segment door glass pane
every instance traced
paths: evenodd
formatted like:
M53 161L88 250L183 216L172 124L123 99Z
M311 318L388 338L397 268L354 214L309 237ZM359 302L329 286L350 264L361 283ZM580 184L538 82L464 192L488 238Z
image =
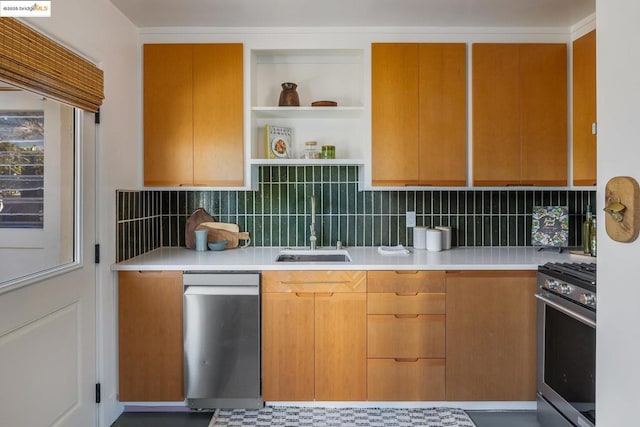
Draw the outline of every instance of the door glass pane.
M0 287L17 279L75 263L75 259L76 177L75 115L74 108L29 92L17 89L0 82Z

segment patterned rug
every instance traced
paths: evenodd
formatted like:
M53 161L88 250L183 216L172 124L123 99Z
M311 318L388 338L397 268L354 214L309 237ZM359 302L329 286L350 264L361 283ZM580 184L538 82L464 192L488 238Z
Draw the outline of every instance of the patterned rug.
M271 426L294 427L302 426L313 427L411 427L415 426L434 427L475 427L474 423L463 410L454 408L401 409L395 408L310 408L288 407L265 407L258 410L230 409L219 409L215 411L209 427L220 426Z

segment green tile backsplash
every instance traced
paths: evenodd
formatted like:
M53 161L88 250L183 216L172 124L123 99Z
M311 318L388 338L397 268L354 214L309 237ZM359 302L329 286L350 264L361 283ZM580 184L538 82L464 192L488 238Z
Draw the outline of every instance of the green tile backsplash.
M262 166L258 191L189 191L171 190L117 191L117 260L121 261L162 246L184 246L185 221L196 208L203 207L218 221L237 223L241 230L250 232L253 246L307 246L310 221L310 195L316 194L316 230L319 246L330 246L340 239L345 246L413 245L411 229L406 227L405 211L416 211L417 225L448 225L454 228L452 239L454 246L530 246L531 214L533 205L565 205L569 207L570 222L569 245L581 246L581 225L586 204L595 205L595 191L555 190L488 190L358 191L358 166Z

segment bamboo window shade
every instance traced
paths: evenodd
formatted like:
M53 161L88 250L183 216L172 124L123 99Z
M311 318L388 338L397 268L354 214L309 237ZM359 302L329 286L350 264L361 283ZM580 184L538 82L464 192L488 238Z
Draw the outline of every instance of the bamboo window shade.
M90 112L97 112L104 98L103 84L103 71L83 58L13 18L3 17L0 21L0 79L23 89L35 92Z

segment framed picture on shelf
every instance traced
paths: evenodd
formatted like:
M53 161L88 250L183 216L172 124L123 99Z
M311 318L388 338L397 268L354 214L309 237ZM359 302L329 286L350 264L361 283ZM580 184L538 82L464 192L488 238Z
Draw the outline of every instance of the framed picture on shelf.
M532 239L532 245L540 247L539 250L545 247L556 248L561 252L563 248L568 247L568 235L569 227L568 208L565 206L534 206L532 216L532 229L531 233Z
M272 159L286 159L291 158L292 152L292 128L279 126L265 125L265 138L267 158Z

